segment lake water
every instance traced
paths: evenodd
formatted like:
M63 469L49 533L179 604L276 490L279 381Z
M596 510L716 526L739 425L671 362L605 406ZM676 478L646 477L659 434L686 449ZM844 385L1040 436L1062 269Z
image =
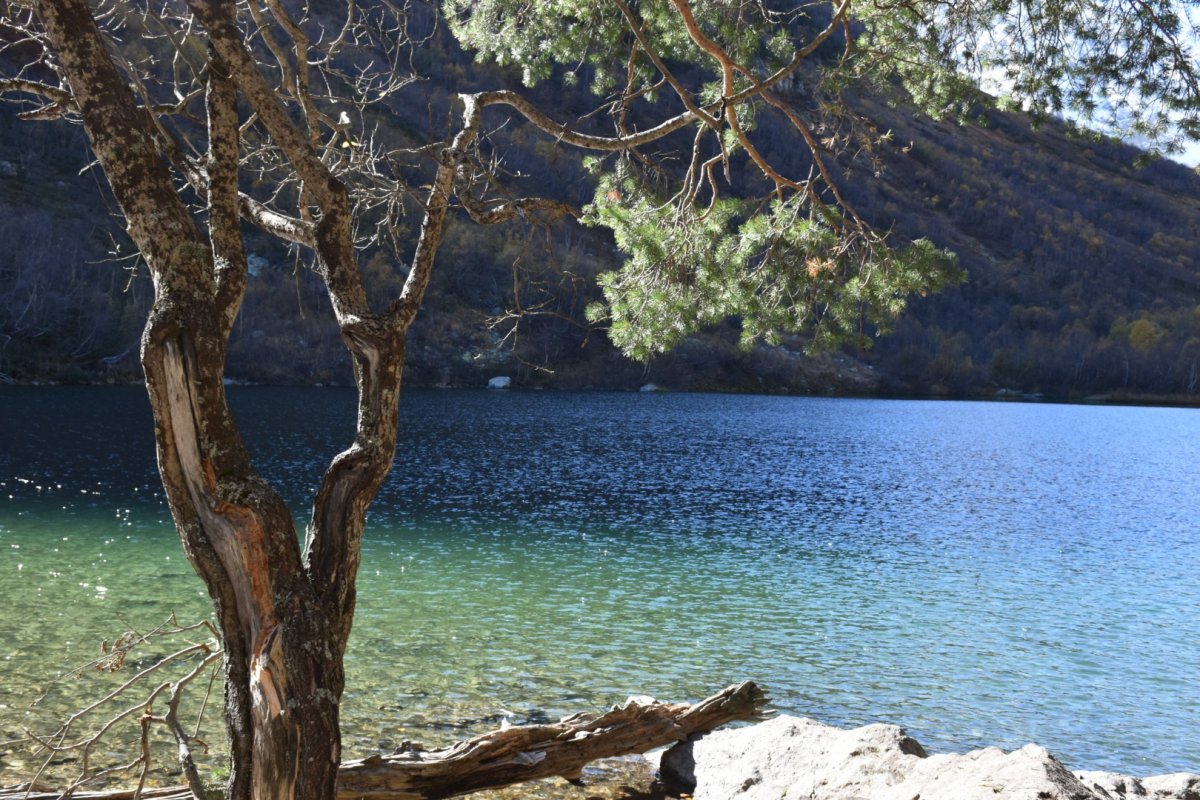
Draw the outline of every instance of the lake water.
M397 466L372 511L364 549L359 611L348 657L344 725L349 752L359 755L409 738L437 744L512 721L552 718L642 694L692 700L747 677L768 686L778 709L838 724L896 721L933 751L1042 743L1073 766L1148 774L1200 767L1200 411L1159 408L657 394L535 394L450 391L406 393ZM129 627L150 628L174 609L184 619L208 613L203 588L182 557L155 476L148 406L140 388L5 388L0 397L0 740L96 691L90 681L70 681L37 710L26 708L39 687ZM243 388L230 395L261 472L280 485L299 517L330 456L350 439L354 396L345 390ZM0 784L11 783L21 762L0 755Z

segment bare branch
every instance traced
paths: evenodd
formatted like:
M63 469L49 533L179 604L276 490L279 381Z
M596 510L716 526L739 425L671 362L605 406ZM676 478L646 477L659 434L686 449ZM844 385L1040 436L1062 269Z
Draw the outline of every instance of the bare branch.
M465 152L479 134L485 95L459 95L464 104L463 125L449 146L441 153L439 167L426 204L426 211L410 269L400 296L389 306L389 314L397 326L406 329L414 318L429 280L435 255L440 244L455 179L467 157Z
M40 96L56 104L66 106L74 106L73 98L70 92L60 87L53 86L37 81L18 78L5 78L0 80L0 93L18 92Z
M292 218L275 211L242 191L238 196L240 212L242 216L264 231L289 242L311 248L315 248L315 225L310 221Z
M183 690L193 681L223 658L223 653L218 651L211 654L203 660L190 672L172 684L168 704L168 710L162 720L170 729L178 744L178 756L189 786L195 800L205 800L206 794L203 784L191 753L191 743L196 737L187 734L178 719L179 704L183 696Z
M171 717L177 713L180 698L185 687L220 662L224 655L214 640L192 644L159 658L98 700L74 712L53 733L43 734L27 731L25 742L36 745L35 750L47 753L27 785L32 789L51 764L67 754L75 754L80 768L64 794L110 775L139 768L139 785L143 784L151 766L149 727L151 723L164 723L171 727ZM173 615L165 623L142 635L130 631L121 635L110 648L107 642L102 644L102 657L69 671L66 676L78 675L92 667L107 672L120 669L128 653L140 646L165 637L174 638L202 629L215 637L216 632L211 622L203 620L193 625L180 626ZM109 738L121 722L135 717L141 730L138 756L129 762L94 768L91 760L98 747ZM146 685L149 679L167 669L198 657L193 669L174 681L164 681L148 688L143 696L103 718L87 733L78 737L76 731L86 719L97 717L103 709ZM195 787L200 785L188 744L196 737L186 737L180 743L179 757L184 768L196 776ZM170 700L166 717L160 718L153 715L153 703L169 691ZM3 743L7 746L23 743L19 741ZM197 800L203 800L203 794L197 794Z
M31 95L50 101L39 107L17 113L18 118L29 121L43 121L63 118L78 111L71 93L64 89L28 79L10 78L0 80L0 94L9 93L19 93Z
M457 182L455 195L472 220L478 224L491 225L507 221L519 216L524 216L538 212L546 212L551 218L556 217L569 216L577 219L582 216L580 211L569 204L549 198L511 198L496 202L487 202L476 199L472 194L469 182L462 174Z
M608 137L579 133L566 124L557 122L543 112L526 98L510 90L497 90L476 94L480 108L496 105L508 105L520 113L525 119L544 132L568 144L587 149L612 152L629 150L660 139L685 127L697 119L689 110L646 130L626 136ZM720 106L714 105L704 109L711 112Z
M188 5L207 31L211 45L229 69L242 94L254 109L320 206L326 210L346 194L344 189L317 156L308 137L296 128L276 93L268 86L251 54L242 41L230 4L195 0L188 0Z
M207 30L212 47L228 67L242 94L252 106L303 183L302 197L309 193L322 213L320 221L314 226L314 243L319 259L319 265L340 325L344 327L372 317L353 250L352 212L346 188L322 161L309 138L294 125L278 96L267 84L241 38L231 4L188 0L188 5ZM301 216L307 213L307 203L301 201Z

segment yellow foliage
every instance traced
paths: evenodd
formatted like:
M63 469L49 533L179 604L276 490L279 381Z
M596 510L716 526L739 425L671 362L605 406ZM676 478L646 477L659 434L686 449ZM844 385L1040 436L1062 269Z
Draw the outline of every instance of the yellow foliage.
M1154 347L1162 337L1164 333L1163 329L1151 320L1143 318L1137 320L1130 325L1128 335L1131 346L1136 350L1144 352Z

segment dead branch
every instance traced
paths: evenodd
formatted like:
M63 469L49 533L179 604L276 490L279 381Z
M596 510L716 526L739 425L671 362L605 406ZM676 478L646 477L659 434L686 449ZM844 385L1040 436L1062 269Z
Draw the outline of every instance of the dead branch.
M202 630L213 636L209 641L190 644L154 661L99 699L74 712L53 732L45 734L27 730L23 739L0 743L4 746L25 745L42 757L40 765L19 793L22 797L30 795L54 760L67 756L79 759L79 772L57 796L76 796L78 789L114 774L138 771L138 788L133 792L140 797L152 763L149 733L151 724L162 724L170 729L178 745L178 756L195 797L203 798L203 790L191 753L191 743L199 740L185 732L177 717L180 699L187 686L221 662L223 654L216 641L216 632L211 622L205 620L193 625L179 625L173 614L165 623L144 634L129 631L118 637L110 648L107 640L101 644L101 657L70 671L54 681L34 703L40 702L55 684L91 668L104 672L119 671L134 648L164 637L173 637ZM134 720L140 729L138 753L131 761L113 766L92 766L92 756L124 720ZM151 686L150 680L169 668L193 660L197 664L184 675L174 680L162 680ZM162 716L154 715L154 703L163 696L168 697L166 713ZM97 719L90 731L80 732L86 721ZM115 711L105 711L119 702L125 703ZM145 691L130 702L128 697L138 691Z

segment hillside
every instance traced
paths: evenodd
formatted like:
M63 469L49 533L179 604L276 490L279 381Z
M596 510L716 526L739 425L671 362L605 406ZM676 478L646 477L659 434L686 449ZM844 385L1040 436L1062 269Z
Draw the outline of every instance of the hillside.
M1200 173L1164 159L1138 168L1138 150L1110 141L1081 139L1056 124L1034 130L1020 116L990 111L983 126L949 126L898 114L876 104L868 104L870 116L895 132L897 142L913 142L910 153L890 158L883 182L872 188L859 183L861 201L876 221L895 220L897 230L907 236L925 235L957 251L970 276L965 285L915 302L893 336L880 342L870 359L887 374L890 387L902 391L977 391L988 386L1060 394L1127 392L1195 395L1200 385Z
M650 381L672 388L759 391L945 394L1043 393L1058 396L1113 394L1200 397L1200 174L1166 160L1136 167L1137 150L1111 141L1079 138L1055 123L1035 129L1020 115L989 110L978 127L930 121L871 97L859 97L855 107L893 137L875 164L846 160L843 189L865 218L905 239L924 236L959 253L968 282L936 296L915 299L891 335L878 338L872 350L807 358L798 339L744 353L736 347L736 321L688 341L675 352L645 365L627 360L582 322L582 308L596 294L591 278L615 265L613 244L594 231L563 224L549 234L517 227L482 229L467 223L453 225L409 349L408 382L415 385L482 385L491 375L511 374L519 384L571 388L633 388ZM88 157L81 129L69 125L17 122L12 108L0 106L0 381L136 381L137 343L150 289ZM318 285L287 251L247 231L253 277L229 357L231 379L277 383L348 383L350 371ZM432 80L419 82L379 116L389 135L402 142L431 142L448 105L449 89L515 83L511 76L475 65L443 36L419 53ZM585 203L589 193L577 153L519 129L500 133L509 169L526 174L524 188ZM385 285L401 279L383 254L366 253L368 282ZM516 330L500 317L518 305L554 313L524 316ZM535 90L566 113L583 106L583 97L554 96ZM523 282L514 290L513 262L523 266Z

